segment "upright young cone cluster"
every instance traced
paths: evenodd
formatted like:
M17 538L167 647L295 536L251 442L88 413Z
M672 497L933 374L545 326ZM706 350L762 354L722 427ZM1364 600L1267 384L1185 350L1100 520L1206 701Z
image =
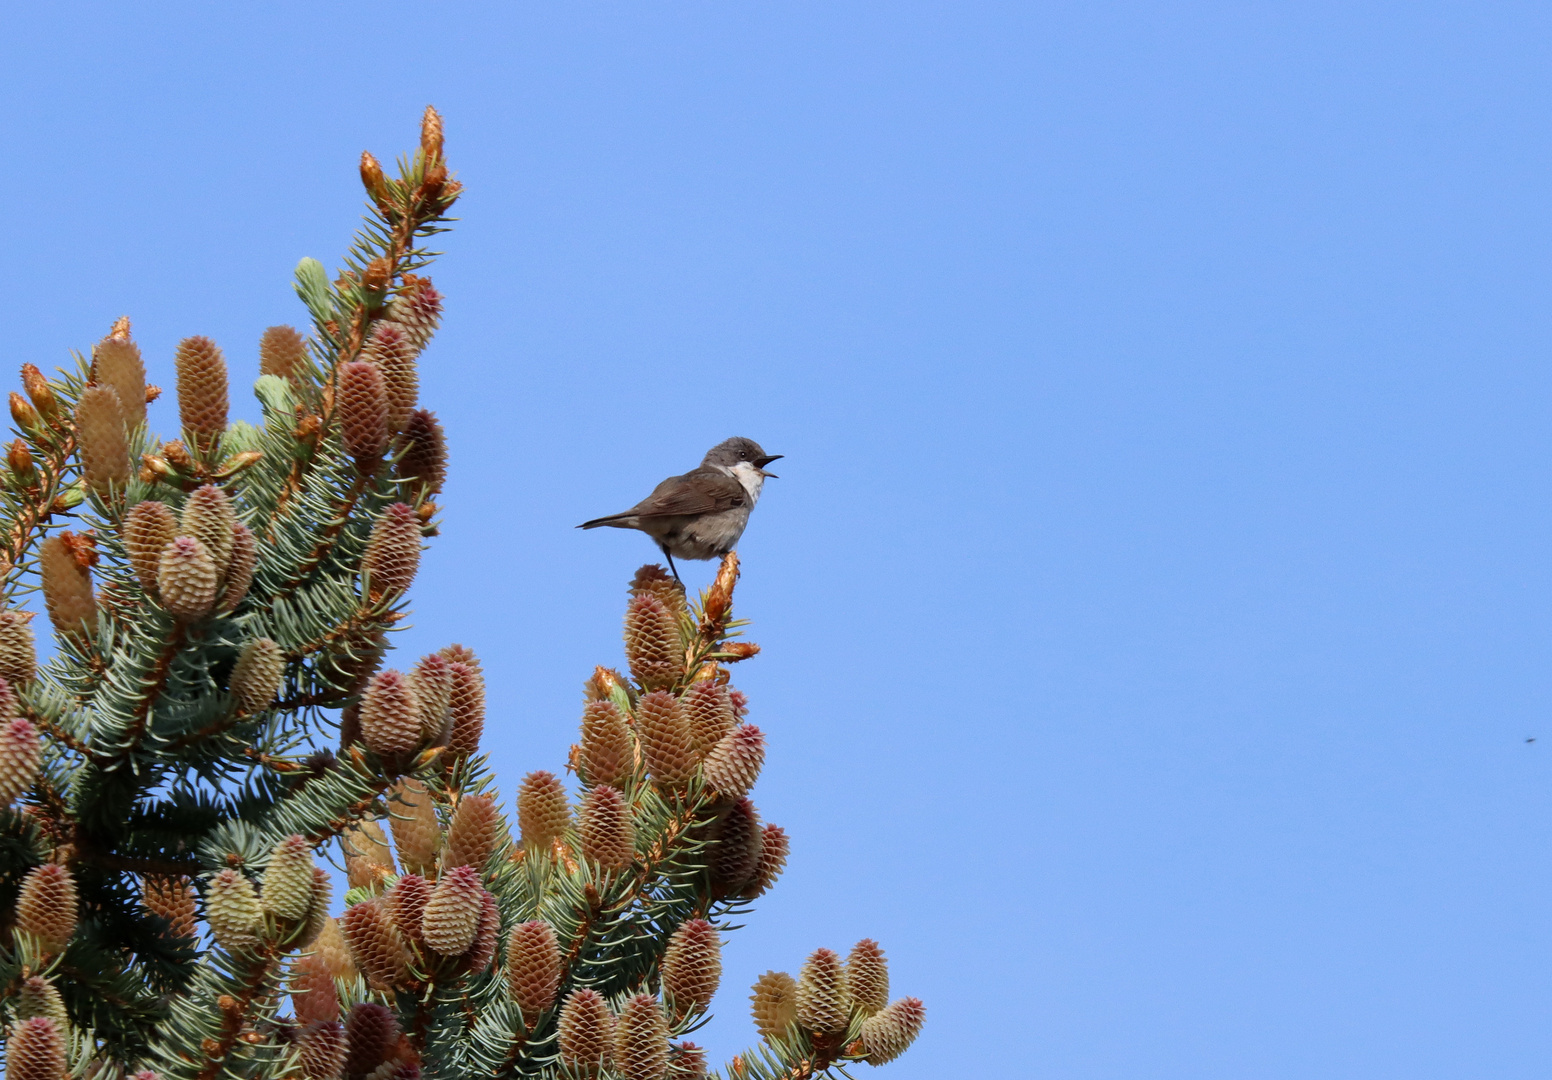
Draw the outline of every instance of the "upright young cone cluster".
M176 1080L242 1075L253 1080L396 1080L507 1075L543 1080L693 1080L709 1075L704 1050L681 1040L710 1009L721 977L721 936L780 875L790 845L750 801L767 748L728 672L760 651L733 629L734 556L697 597L661 566L644 566L629 582L623 657L588 679L578 745L518 785L514 845L481 746L488 705L480 660L460 644L402 663L387 660L426 541L440 530L448 445L435 415L421 407L419 362L442 314L442 297L419 270L462 187L446 166L441 118L428 109L419 147L391 177L371 153L360 159L370 222L332 273L311 257L297 264L294 289L312 319L306 330L271 326L258 343L257 422L232 421L226 361L209 338L187 337L176 348L178 438L147 431L147 373L126 318L60 379L23 365L0 505L0 588L25 598L35 572L59 642L40 672L27 612L0 607L0 820L0 882L10 881L10 976L0 986L7 1077L89 1077ZM714 1076L814 1076L897 1056L922 1027L919 1001L891 1002L882 950L866 939L845 960L820 949L796 979L768 974L755 989L754 1014L767 1043ZM351 889L337 921L330 918L333 878L313 854L338 837Z

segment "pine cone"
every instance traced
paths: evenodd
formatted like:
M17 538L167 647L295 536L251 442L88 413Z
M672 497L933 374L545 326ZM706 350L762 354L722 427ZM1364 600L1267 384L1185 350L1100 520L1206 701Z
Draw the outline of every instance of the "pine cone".
M626 655L633 678L645 689L658 689L672 686L683 672L684 651L677 620L661 600L651 593L637 593L631 600L627 609L624 635Z
M671 937L661 963L661 978L664 1000L676 1024L693 1014L705 1011L709 1006L717 990L721 975L720 940L716 929L705 919L692 919L682 924Z
M405 289L391 301L387 308L386 317L402 325L409 340L413 345L417 353L422 351L433 335L440 321L443 305L441 295L433 288L429 279L416 277L411 281L407 275Z
M483 973L489 969L499 944L500 910L495 898L487 889L482 894L482 904L480 918L474 942L463 958L465 969L472 974Z
M346 1022L346 1038L348 1049L345 1071L346 1078L365 1077L379 1066L389 1061L398 1048L401 1030L391 1010L375 1002L354 1004Z
M13 685L22 685L32 680L36 674L36 648L28 613L12 610L0 610L0 676Z
M215 484L205 484L195 490L184 505L178 535L196 538L203 544L215 567L218 576L224 578L231 561L234 542L234 530L237 520L233 507L225 492Z
M114 489L123 491L132 474L132 463L125 427L125 416L116 391L109 386L89 386L82 391L76 407L75 421L83 474L90 489L99 495L106 495Z
M274 702L281 685L285 668L285 659L277 643L268 638L259 638L251 641L244 647L233 668L229 683L231 692L244 714L253 715L265 710Z
M682 707L690 727L692 739L697 750L704 756L735 727L735 718L727 686L708 680L693 682L684 695Z
M15 1001L15 1017L20 1020L41 1016L53 1020L60 1030L67 1030L68 1016L61 994L54 985L41 976L33 975L23 980Z
M725 898L740 895L758 873L763 844L763 837L757 813L751 801L746 798L733 805L714 831L714 842L710 855L710 883L714 897Z
M149 912L166 920L168 924L167 935L176 938L194 938L196 931L196 893L192 883L188 877L150 876L142 881L142 904Z
M352 980L357 976L357 971L338 921L332 918L326 918L320 933L313 945L313 956L318 957L332 978Z
M363 557L362 567L372 598L398 595L408 589L418 570L421 551L420 525L413 510L402 502L389 505L374 527Z
M740 724L720 740L706 756L703 767L706 781L720 795L736 799L748 794L756 782L765 758L765 741L759 729L750 724Z
M383 379L388 405L388 424L391 431L397 433L405 430L416 407L418 395L418 377L415 361L417 350L411 342L403 327L391 320L381 320L375 324L371 337L363 348L362 359L378 366Z
M48 614L56 629L61 632L96 632L97 609L89 570L77 559L69 543L70 533L60 533L43 540L37 549L42 589Z
M259 349L261 375L274 375L295 382L299 381L305 368L306 356L306 343L302 334L293 327L286 325L268 327L261 337Z
M419 874L407 874L398 879L385 895L385 905L395 925L405 940L422 945L422 927L425 907L430 898L433 885Z
M209 338L196 336L184 339L179 345L175 357L180 417L184 438L197 457L213 462L218 455L220 440L227 426L229 406L227 370L220 349Z
M304 920L311 909L313 896L313 863L310 845L301 835L293 834L275 846L262 877L262 901L264 909L281 919L296 921Z
M590 785L604 784L618 785L633 773L633 752L628 728L619 710L612 701L589 701L584 709L581 731L581 772L583 780Z
M658 690L641 696L636 709L637 732L647 771L660 788L672 789L684 787L694 775L698 759L691 741L690 731L677 699L669 692Z
M116 393L124 422L131 429L146 422L146 372L139 348L132 340L108 337L94 345L91 369L91 381L97 385L112 388Z
M446 869L466 865L482 872L499 842L504 823L493 798L488 795L471 795L461 798L448 825L443 863Z
M300 931L293 936L289 943L292 947L303 949L310 947L330 921L328 914L332 902L333 876L322 868L314 866L312 870L312 885L309 909Z
M442 832L431 794L422 782L412 777L404 777L390 789L389 811L391 825L399 860L406 873L434 875L442 839Z
M763 1038L785 1038L797 1018L796 1004L797 982L786 972L768 971L757 980L751 997L753 1018L757 1028Z
M627 1001L616 1023L614 1055L616 1069L625 1080L662 1080L666 1076L668 1061L668 1026L656 999L650 994L638 994Z
M659 564L647 564L638 569L630 584L631 597L646 593L656 596L676 618L684 613L687 608L684 586Z
M159 565L158 588L163 606L174 615L185 621L197 620L210 612L216 597L219 581L218 571L205 545L195 537L179 536L163 549Z
M340 921L340 928L356 965L374 990L387 992L406 981L408 957L403 940L383 908L383 900L375 898L349 905Z
M233 546L230 564L227 570L225 582L216 605L217 613L228 614L234 611L247 594L255 571L257 559L257 540L246 525L239 523L233 528Z
M303 1027L298 1039L302 1076L308 1080L337 1080L342 1077L347 1055L347 1043L345 1033L338 1021L331 1019L312 1022ZM331 983L328 991L332 995L334 991Z
M329 1022L338 1020L338 997L333 979L324 960L316 952L303 955L294 960L291 966L289 983L295 1017L299 1024Z
M424 911L422 934L425 943L434 951L448 957L461 956L473 944L479 924L484 890L480 882L479 875L472 867L463 866L449 870L438 882Z
M563 837L570 823L571 814L567 794L560 780L551 773L542 770L529 773L522 782L518 797L519 824L522 842L530 851L548 852L554 840Z
M600 1070L613 1064L614 1018L601 996L592 989L583 988L572 991L562 1006L558 1023L558 1047L562 1064L582 1076L596 1076Z
M888 1002L889 980L885 956L877 942L871 939L863 939L854 946L848 957L846 967L847 985L851 995L854 1009L864 1017L872 1016L881 1011Z
M36 728L26 719L0 720L0 805L7 806L34 784L41 759L41 738Z
M417 662L410 675L421 706L421 739L429 745L447 745L450 723L449 709L452 691L451 662L437 652L422 657Z
M232 954L256 947L259 942L259 932L263 924L263 911L252 881L235 869L223 869L211 880L206 893L206 921L216 942Z
M784 830L779 826L772 824L764 824L761 831L760 853L754 878L742 893L743 898L752 899L762 895L770 889L783 871L790 852L790 841Z
M351 888L374 888L387 876L392 876L396 871L386 836L378 822L371 820L362 820L347 828L341 836L341 844L346 863L348 881Z
M486 709L485 687L483 677L478 666L454 660L449 663L452 678L449 708L451 727L448 745L454 757L467 758L478 751L484 728Z
M592 861L606 872L627 869L635 859L634 829L629 808L620 790L601 784L587 792L580 803L578 815L578 832L584 857Z
M415 410L410 415L403 429L401 444L404 449L395 466L395 475L399 480L415 481L408 489L413 503L438 494L445 484L447 471L447 453L445 435L434 413L424 410Z
M534 920L514 926L509 937L507 953L507 981L510 995L521 1010L526 1027L533 1031L537 1017L554 1006L563 973L562 957L553 930L546 922Z
M6 1044L6 1080L67 1080L66 1040L61 1029L52 1018L36 1016L21 1021L13 1026Z
M77 923L77 892L73 877L65 867L50 863L33 868L23 880L17 902L15 915L17 927L34 935L45 948L54 953L62 952L73 938Z
M882 1066L900 1056L914 1041L924 1024L925 1012L922 1002L913 996L896 1001L864 1022L861 1029L861 1038L868 1063Z
M152 597L159 596L157 580L162 552L178 534L178 520L164 503L152 500L138 503L128 511L124 526L124 547L143 590Z
M381 371L375 364L363 361L354 361L340 365L338 399L342 438L347 452L361 462L374 462L387 451L390 441L388 398Z
M407 753L418 745L420 736L420 705L411 685L402 672L390 668L371 677L362 698L360 719L362 739L373 752L386 757Z
M671 1056L668 1074L676 1080L700 1080L708 1075L704 1049L692 1043L685 1042L677 1045L671 1044Z
M850 1018L851 1002L846 979L846 973L838 955L832 950L822 948L816 950L804 964L796 993L797 1020L801 1026L810 1032L818 1034L838 1034L845 1031Z

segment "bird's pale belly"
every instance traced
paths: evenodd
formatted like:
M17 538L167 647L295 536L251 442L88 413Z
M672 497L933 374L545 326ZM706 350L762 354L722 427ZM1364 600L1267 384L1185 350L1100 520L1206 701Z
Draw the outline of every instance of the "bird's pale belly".
M693 560L708 560L721 557L735 547L747 525L750 513L749 507L739 507L716 513L693 516L679 516L645 521L639 526L667 549L673 557Z

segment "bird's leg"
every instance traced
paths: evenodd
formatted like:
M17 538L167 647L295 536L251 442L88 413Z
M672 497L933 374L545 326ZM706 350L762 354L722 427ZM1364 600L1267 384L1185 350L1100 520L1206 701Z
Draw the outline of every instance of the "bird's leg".
M669 564L675 579L682 587L682 580L679 576L671 554L666 546L661 548Z

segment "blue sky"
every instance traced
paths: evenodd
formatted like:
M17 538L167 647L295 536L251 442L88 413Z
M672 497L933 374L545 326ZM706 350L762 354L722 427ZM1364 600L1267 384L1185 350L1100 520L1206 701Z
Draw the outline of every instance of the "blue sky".
M445 532L426 559L405 657L456 639L481 653L493 687L489 748L509 794L524 771L562 766L591 665L617 662L625 580L653 552L638 535L572 530L579 520L623 508L731 433L786 455L745 537L740 607L766 651L737 674L773 747L756 802L795 838L788 876L728 948L720 1015L704 1037L720 1060L753 1037L743 1000L755 975L870 934L889 951L896 990L927 1000L928 1029L890 1077L990 1075L1139 1080L1542 1077L1552 1053L1548 448L1552 11L1514 3L963 3L12 5L0 38L0 97L9 163L7 362L61 363L127 312L163 386L178 338L211 334L249 377L264 326L305 319L288 281L299 256L338 259L358 213L357 154L407 151L427 101L445 112L450 157L469 189L436 277L449 319L425 360L422 397L447 422L454 455Z

